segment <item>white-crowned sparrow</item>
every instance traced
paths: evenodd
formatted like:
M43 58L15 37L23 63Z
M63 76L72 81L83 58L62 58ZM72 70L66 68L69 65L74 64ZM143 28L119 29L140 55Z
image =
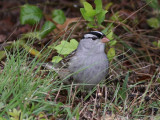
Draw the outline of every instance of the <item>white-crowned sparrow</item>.
M76 50L74 55L70 58L68 65L68 68L64 70L64 68L63 71L59 70L59 74L62 75L66 75L64 77L69 74L72 74L73 80L74 78L74 83L79 83L83 84L85 89L89 89L96 85L97 84L102 80L105 79L106 76L108 72L108 61L107 56L105 53L105 43L109 41L102 32L96 31L91 31L91 32L84 34L84 35L78 46L77 50ZM65 74L66 73L64 71L65 71L69 72Z

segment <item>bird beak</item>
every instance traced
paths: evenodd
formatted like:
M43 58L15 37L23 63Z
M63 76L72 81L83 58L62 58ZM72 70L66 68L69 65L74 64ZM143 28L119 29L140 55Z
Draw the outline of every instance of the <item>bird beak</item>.
M108 38L105 37L102 39L101 40L102 43L106 43L110 41Z

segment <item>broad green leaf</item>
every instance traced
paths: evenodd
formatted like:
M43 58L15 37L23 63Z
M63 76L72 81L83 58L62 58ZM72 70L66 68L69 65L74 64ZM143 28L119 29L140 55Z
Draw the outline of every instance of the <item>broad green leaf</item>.
M148 25L153 28L159 28L160 26L159 22L157 18L151 18L147 20Z
M94 21L94 17L90 17L86 15L86 12L84 8L80 8L80 11L84 19L88 21Z
M59 56L55 56L52 58L52 62L55 63L59 63L63 58Z
M75 39L71 39L70 41L70 45L75 49L77 49L78 45L78 43Z
M49 21L46 21L42 27L40 31L26 33L24 36L25 38L29 38L41 40L43 38L48 34L55 28L57 27L54 25L55 24Z
M84 7L85 11L86 11L86 15L90 17L93 16L97 15L96 14L96 12L91 5L92 4L87 3L89 2L85 2L83 3Z
M43 38L48 34L54 29L56 28L55 24L49 21L46 21L42 27L43 28L39 31L39 35L41 39Z
M115 49L114 48L110 48L107 54L107 56L110 62L114 57L115 55Z
M102 0L95 0L94 2L96 6L96 13L100 13L101 11L102 9L103 11L102 6Z
M87 2L83 2L84 8L81 8L80 11L82 15L85 20L89 21L88 25L87 26L91 28L95 27L93 28L95 28L99 27L97 25L98 22L98 25L102 25L100 24L104 21L105 17L105 14L108 12L105 10L103 10L102 5L102 1L100 0L95 0L94 2L96 6L96 7L97 8L93 9L92 5Z
M69 41L71 42L66 41L62 40L64 41L61 41L61 44L56 46L57 47L53 47L57 50L57 52L62 55L67 55L74 51L78 46L78 42L74 39L73 39L71 40Z
M108 12L105 10L101 10L101 11L96 17L99 25L104 21L105 17L105 14Z
M28 24L33 25L39 22L41 19L43 15L41 9L40 10L37 6L31 5L25 4L27 5L23 5L21 8L20 13L20 20L21 24Z
M53 20L59 24L63 24L66 20L66 17L63 11L61 10L56 10L52 11L52 16Z

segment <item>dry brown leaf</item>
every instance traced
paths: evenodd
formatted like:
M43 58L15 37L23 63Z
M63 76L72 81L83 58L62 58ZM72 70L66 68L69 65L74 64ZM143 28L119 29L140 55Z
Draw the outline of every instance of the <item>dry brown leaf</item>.
M60 31L68 28L69 24L76 22L81 18L78 17L76 18L67 18L64 24L60 25L62 24L57 24L56 27L57 29L54 30L55 33L59 32L60 29Z

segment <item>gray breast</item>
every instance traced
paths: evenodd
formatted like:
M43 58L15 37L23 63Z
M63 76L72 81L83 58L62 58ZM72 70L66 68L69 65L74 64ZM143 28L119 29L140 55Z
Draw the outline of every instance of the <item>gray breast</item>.
M76 55L72 58L70 62L71 64L69 66L69 70L73 73L73 77L75 81L75 83L81 83L88 84L92 84L92 86L94 86L100 82L100 81L104 79L107 74L108 68L108 61L107 57L105 53L103 53L101 54L88 56L83 55L83 56L78 55L78 56Z

